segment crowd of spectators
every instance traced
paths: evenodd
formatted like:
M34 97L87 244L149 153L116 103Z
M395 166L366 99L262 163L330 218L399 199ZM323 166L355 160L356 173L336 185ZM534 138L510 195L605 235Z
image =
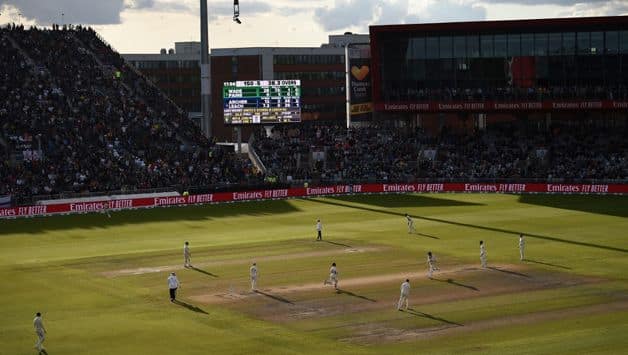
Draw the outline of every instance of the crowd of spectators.
M246 182L249 175L254 176L250 162L238 158L232 153L208 141L187 117L172 104L160 97L161 93L136 74L131 80L133 87L121 79L130 73L124 62L111 63L114 72L121 71L124 75L116 75L98 62L100 55L105 61L118 55L109 48L95 55L91 48L84 48L82 39L96 38L89 44L94 45L97 38L93 30L82 27L26 30L21 25L0 29L0 154L0 195L11 194L17 202L28 202L31 196L57 194L67 192L88 192L147 189L178 186L203 186Z
M133 191L144 189L245 184L254 185L262 179L248 159L240 159L233 153L207 140L186 115L138 72L130 66L89 28L56 26L51 29L24 29L21 25L0 29L0 195L11 194L18 203L32 202L32 197L74 192ZM628 142L625 138L626 131L557 126L547 132L510 127L490 127L486 130L462 134L444 130L437 135L429 135L419 129L382 122L375 124L364 124L348 129L337 124L307 123L296 125L275 126L270 132L263 127L255 133L254 147L272 180L282 183L312 181L324 183L345 182L408 182L423 178L451 180L478 179L569 179L628 179ZM428 94L444 95L451 99L491 98L484 95L519 95L524 93L445 89ZM535 89L526 93L528 100L540 95L579 95L578 90L565 94L553 89ZM592 94L601 96L609 94L593 88ZM611 95L622 95L626 88L620 89Z
M314 126L308 129L275 128L269 136L265 130L258 131L255 147L262 161L272 174L276 174L282 181L318 179L322 182L368 182L382 181L407 182L419 179L442 180L498 180L502 179L553 180L628 180L628 143L625 139L625 132L610 129L572 128L565 126L557 126L547 131L519 129L510 125L493 127L485 130L462 134L444 131L437 135L429 135L419 129L378 124L347 129L337 126Z

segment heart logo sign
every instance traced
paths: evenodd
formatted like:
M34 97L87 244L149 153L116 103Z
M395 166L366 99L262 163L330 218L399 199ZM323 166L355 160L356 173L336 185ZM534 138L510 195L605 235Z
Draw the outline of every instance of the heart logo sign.
M365 65L364 65L359 68L356 66L352 66L351 71L351 72L353 76L356 80L361 81L369 74L369 67Z

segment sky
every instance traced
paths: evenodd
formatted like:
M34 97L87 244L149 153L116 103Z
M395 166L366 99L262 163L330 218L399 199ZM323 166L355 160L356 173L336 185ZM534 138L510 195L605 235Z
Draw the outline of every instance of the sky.
M448 0L239 0L241 25L232 22L233 10L233 0L208 0L210 48L277 46L319 46L327 41L327 35L347 32L368 33L369 25L437 22L568 17L628 15L628 0ZM161 48L173 48L176 41L200 41L200 0L0 0L0 25L14 22L29 25L48 26L52 23L68 23L89 25L96 29L102 37L121 53L158 53Z

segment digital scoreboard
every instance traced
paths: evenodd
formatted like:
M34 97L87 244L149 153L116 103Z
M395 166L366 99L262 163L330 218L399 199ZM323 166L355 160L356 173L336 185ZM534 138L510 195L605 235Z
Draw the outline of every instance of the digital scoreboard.
M256 80L254 81L246 81L224 82L223 87L223 111L225 124L259 124L301 122L301 85L300 80Z

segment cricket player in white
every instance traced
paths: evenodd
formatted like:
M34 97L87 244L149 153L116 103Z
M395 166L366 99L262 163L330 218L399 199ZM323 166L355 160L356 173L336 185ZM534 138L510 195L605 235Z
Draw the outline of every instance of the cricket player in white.
M524 236L523 234L520 234L519 238L519 242L520 260L523 261L524 259L525 243Z
M322 240L322 224L320 219L318 219L316 225L317 235L317 239L315 240L319 241Z
M486 251L485 246L482 240L480 242L480 257L482 269L487 267L487 255Z
M338 280L337 273L336 263L334 262L331 267L330 269L330 273L329 278L324 281L324 285L331 284L333 284L335 289L337 289Z
M405 302L405 308L407 311L408 307L408 299L410 290L410 286L409 279L406 279L401 285L400 290L401 292L399 302L398 300L397 310L401 310L401 308L404 302Z
M407 214L405 214L405 216L407 220L408 233L414 233L415 231L414 223L412 218Z
M43 323L42 317L40 312L37 312L33 322L34 328L38 338L38 340L35 346L40 353L41 353L43 348L42 345L45 339L45 335L46 331L44 326Z
M256 263L253 263L251 267L250 268L250 273L251 289L252 291L256 291L257 281L258 272L257 270Z
M428 271L428 278L432 279L433 272L439 270L439 269L436 264L436 258L432 253L431 251L428 251L427 255Z
M189 242L187 241L185 241L183 250L184 258L184 267L187 268L192 266L191 263L191 254L189 248Z
M171 302L175 302L176 298L176 292L180 285L178 280L174 272L172 272L170 276L169 276L167 280L168 281L170 300Z
M107 201L103 203L102 213L107 215L109 219L110 217L111 219L110 208L111 204L109 203L111 202Z

